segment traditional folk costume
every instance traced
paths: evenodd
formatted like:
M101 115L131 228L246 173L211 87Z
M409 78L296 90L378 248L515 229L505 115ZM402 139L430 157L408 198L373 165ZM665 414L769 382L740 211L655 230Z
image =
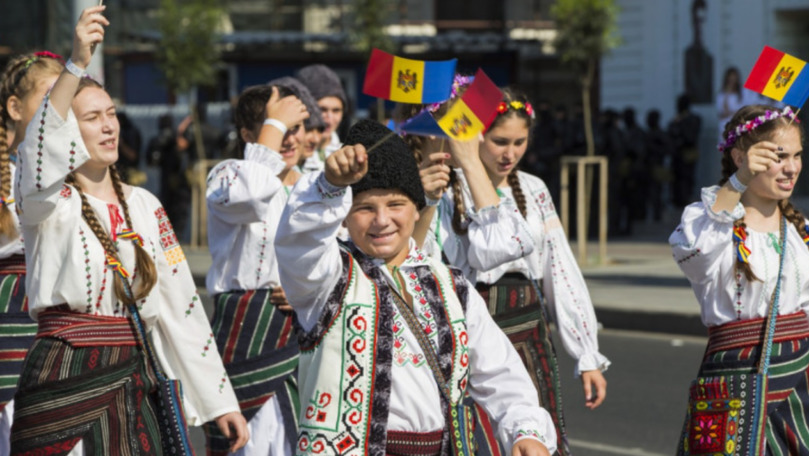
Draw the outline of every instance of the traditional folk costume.
M130 229L140 236L157 269L157 282L149 295L138 303L141 315L166 376L182 380L187 423L196 426L239 408L223 366L189 268L164 209L153 195L136 187L126 199L134 227L126 226L122 208L86 194L87 201L119 249L121 265L107 264L104 248L82 216L82 202L76 188L65 184L65 177L90 159L72 111L64 121L50 105L48 95L28 128L20 153L17 178L17 202L25 240L28 273L26 281L31 315L38 323L37 338L27 355L15 400L15 420L11 435L12 454L64 454L82 440L86 452L102 454L152 454L160 451L159 424L147 395L156 381L136 340L134 328L113 291L113 266L127 270L136 278L135 251Z
M287 202L289 190L277 176L286 168L282 156L261 144L251 143L246 146L244 160L227 160L217 165L208 176L207 201L209 212L209 246L213 259L207 278L207 287L216 304L212 325L216 341L250 430L250 441L241 452L248 455L287 455L292 453L297 436L297 413L298 407L296 377L299 352L297 340L293 331L294 313L280 310L269 301L272 290L280 285L277 262L273 245L280 216ZM209 454L226 454L230 444L214 425L207 428Z
M323 173L305 175L293 191L279 227L276 244L282 282L302 328L299 383L301 390L300 430L297 454L364 455L448 455L448 407L461 401L467 392L495 421L500 441L510 450L517 439L537 438L553 451L557 443L548 412L539 407L534 389L517 353L486 311L484 301L460 272L422 253L411 239L409 257L397 268L404 283L398 284L382 260L365 255L354 243L339 244L336 234L351 207L352 193L374 188L400 188L411 168L401 166L402 157L412 157L403 142L397 136L388 141L401 141L401 150L389 152L383 146L369 155L369 174L351 189L332 187ZM452 404L441 393L415 332L423 333L437 353L443 376L450 379ZM399 289L412 297L413 311L421 327L411 328L393 301ZM382 163L387 163L389 174L374 175ZM413 160L411 178L418 182L417 168ZM366 148L376 142L361 137Z
M37 326L28 313L28 305L25 296L25 268L24 245L21 234L13 239L0 238L0 454L8 454L10 433L13 417L13 398L25 355L29 347L33 344ZM15 209L14 196L14 186L12 182L7 200L0 203L8 205L17 229L21 229ZM11 163L11 176L15 176L15 166Z
M717 213L712 210L719 186L702 189L701 201L685 208L681 223L669 238L675 259L689 280L701 307L702 322L708 327L709 340L698 376L716 376L747 375L755 372L764 331L764 321L777 284L780 258L780 233L765 233L747 229L744 244L750 252L750 265L758 281L748 281L744 275L736 270L737 246L733 241L734 221L744 217L746 211L740 202L730 213L725 211ZM772 351L766 411L765 433L768 454L809 454L809 425L804 418L809 412L809 325L806 313L809 308L809 276L806 271L809 260L809 250L804 240L791 223L787 223L786 245L777 320ZM678 454L683 453L683 446L687 445L693 455L720 444L724 450L726 436L721 428L712 436L693 432L686 423ZM749 431L743 421L739 420L734 433L740 435ZM719 411L708 417L726 422L727 412Z
M483 297L493 318L507 335L523 359L539 394L539 403L551 413L557 433L558 455L569 455L564 423L560 382L555 351L548 326L549 320L548 312L553 317L566 350L577 361L574 374L596 369L605 370L611 362L598 351L597 323L592 302L581 272L571 251L547 187L540 178L518 171L519 182L526 199L526 219L517 224L500 214L500 230L511 229L508 236L479 236L473 228L484 215L468 212L469 234L458 236L451 224L455 206L451 192L445 193L440 204L440 215L434 221L424 246L434 255L437 247L442 248L451 265L460 265ZM501 199L500 210L510 210L522 219L510 187L496 188ZM463 174L455 170L462 183L466 208L474 206ZM512 261L505 261L517 248L525 251Z

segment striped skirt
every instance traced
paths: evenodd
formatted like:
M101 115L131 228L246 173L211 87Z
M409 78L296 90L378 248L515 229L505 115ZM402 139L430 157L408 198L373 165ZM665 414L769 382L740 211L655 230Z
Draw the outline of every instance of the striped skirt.
M779 455L809 455L809 422L805 419L809 413L809 321L805 313L801 312L778 317L772 350L766 394L766 415L764 432L766 443L766 454ZM699 373L699 377L753 377L758 366L760 349L763 339L765 322L763 318L731 323L709 329L709 341ZM698 449L707 445L705 438L694 440L697 436L689 426L691 420L687 418L679 444L678 454L720 454L734 454L730 451L703 453ZM714 410L718 422L731 424L732 420L723 419L724 410ZM740 437L748 432L733 428L727 435ZM729 437L735 444L725 448L738 447L740 443ZM738 428L745 426L740 418Z
M72 312L61 307L40 312L36 341L28 352L15 397L15 417L11 433L11 455L66 454L81 440L86 454L103 455L161 455L162 451L157 417L148 397L155 388L156 380L138 345L133 326L128 318L95 316Z
M275 397L279 404L284 421L284 429L291 446L297 442L297 423L299 404L296 376L299 354L299 349L294 329L294 313L281 311L270 302L271 289L260 290L236 291L220 294L215 297L215 313L211 324L218 348L244 416L249 421L271 397ZM226 455L229 443L213 422L205 425L209 455Z
M488 309L494 320L509 338L520 356L537 390L540 405L548 411L552 418L557 434L557 448L556 456L569 456L570 452L565 429L557 360L548 325L548 321L542 308L542 297L537 295L539 288L538 284L534 285L521 274L509 273L492 285L478 283L477 288L487 305ZM485 450L482 439L475 434L480 447Z
M0 259L0 413L13 397L26 353L28 348L33 344L38 325L29 316L25 291L25 259L23 255L15 255L8 258Z

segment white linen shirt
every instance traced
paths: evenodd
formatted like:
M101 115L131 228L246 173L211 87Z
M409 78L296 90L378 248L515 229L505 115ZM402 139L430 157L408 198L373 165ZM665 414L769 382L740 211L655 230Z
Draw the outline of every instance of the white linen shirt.
M209 248L213 260L206 279L207 291L212 295L233 290L256 290L281 286L273 245L279 218L288 198L288 190L277 176L285 169L285 163L279 153L258 143L248 143L245 149L245 158L241 160L232 159L221 162L210 171L207 181L208 233Z
M303 329L310 330L316 323L342 271L342 265L336 232L350 209L352 198L351 188L345 190L330 186L322 173L304 175L294 188L280 225L275 243L283 287ZM500 440L509 451L515 441L524 438L535 438L545 444L552 454L556 448L555 432L548 412L539 406L535 389L518 355L508 339L492 319L483 300L468 281L469 291L466 316L470 350L469 389L472 398L483 407L496 423ZM427 432L444 428L444 417L437 385L414 334L405 326L400 340L410 353L394 353L391 375L392 380L388 430L416 432ZM411 239L411 254L400 267L408 291L419 285L410 278L409 268L426 264L418 259L421 254ZM391 286L396 287L383 262L379 260L377 266L382 269Z
M737 276L735 268L736 252L733 241L733 222L745 216L744 206L739 202L732 212L722 211L717 213L712 210L719 186L702 188L700 202L694 203L685 208L680 224L669 238L674 258L691 283L695 295L700 305L702 322L707 326L714 326L740 320L746 320L765 317L776 285L780 259L779 252L780 232L770 233L760 232L747 228L747 238L745 244L750 250L749 261L753 272L759 280L750 282L741 274ZM787 235L786 252L779 304L779 314L784 315L800 311L809 312L809 250L794 226L787 221Z
M565 349L577 362L573 373L578 377L581 372L598 369L604 372L611 362L599 352L597 336L597 322L591 298L582 274L571 250L547 187L541 179L523 172L517 172L521 188L526 200L526 219L520 215L510 187L497 188L501 201L498 219L491 221L501 226L485 228L487 235L481 235L472 229L475 225L481 226L488 215L469 213L470 223L469 235L457 235L451 225L454 204L451 193L443 195L440 207L442 213L440 227L434 222L424 246L434 255L439 238L451 264L461 267L485 263L485 269L474 270L466 276L480 284L494 284L507 273L520 273L526 277L537 280L553 314ZM462 179L465 207L474 207L466 182ZM513 261L502 261L505 256L513 254L515 247L525 253L515 256ZM506 217L505 210L520 218L520 223L513 222L514 217Z
M82 140L77 122L71 110L66 121L50 106L47 95L28 128L25 140L21 146L17 172L17 196L26 248L27 271L26 284L31 316L36 320L39 313L50 306L68 304L73 311L105 316L124 316L124 308L114 295L112 270L106 265L104 249L82 216L82 202L75 188L65 184L65 177L91 158ZM149 295L138 303L142 319L151 335L156 353L168 377L182 380L187 422L195 427L227 413L239 411L239 407L215 344L209 323L196 289L190 270L164 209L151 193L136 186L126 199L134 229L143 239L144 247L155 263L157 282ZM89 203L103 227L112 237L126 226L121 206L86 195ZM138 271L135 266L135 249L132 242L119 239L116 242L122 264L137 282Z

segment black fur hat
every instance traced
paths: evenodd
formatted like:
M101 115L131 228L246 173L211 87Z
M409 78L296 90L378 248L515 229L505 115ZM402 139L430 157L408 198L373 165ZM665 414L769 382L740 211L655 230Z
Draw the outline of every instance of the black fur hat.
M299 98L306 108L309 113L309 117L304 122L305 130L318 129L324 129L326 125L322 118L320 109L312 95L305 85L298 80L292 77L281 77L268 82L268 85L285 87L289 89Z
M333 96L338 98L342 101L344 110L347 109L347 98L340 79L338 75L326 65L318 64L314 64L301 68L296 75L296 76L309 90L316 101L329 96Z
M414 202L420 211L425 205L425 198L417 163L414 156L405 143L397 134L391 135L392 131L378 122L368 119L362 119L350 128L344 144L349 145L362 144L367 150L385 138L381 144L368 154L369 172L358 182L351 185L354 195L373 189L393 189L400 190Z

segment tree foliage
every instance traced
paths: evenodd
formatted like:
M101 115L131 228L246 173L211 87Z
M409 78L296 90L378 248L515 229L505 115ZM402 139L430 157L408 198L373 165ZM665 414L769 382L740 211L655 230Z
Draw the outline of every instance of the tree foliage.
M220 58L217 43L219 36L217 29L225 12L218 0L161 0L158 21L161 38L156 55L158 65L164 76L168 87L176 93L185 93L197 86L208 86L216 83L216 67Z
M614 0L558 0L551 10L557 29L557 35L554 45L563 62L570 64L578 71L586 71L589 65L597 61L611 49L619 45L620 40L617 34L616 18L618 10Z
M391 9L391 0L353 0L354 20L351 35L351 39L352 43L356 49L362 52L370 52L371 49L376 48L390 52L394 50L394 44L389 35L385 34L385 28Z

